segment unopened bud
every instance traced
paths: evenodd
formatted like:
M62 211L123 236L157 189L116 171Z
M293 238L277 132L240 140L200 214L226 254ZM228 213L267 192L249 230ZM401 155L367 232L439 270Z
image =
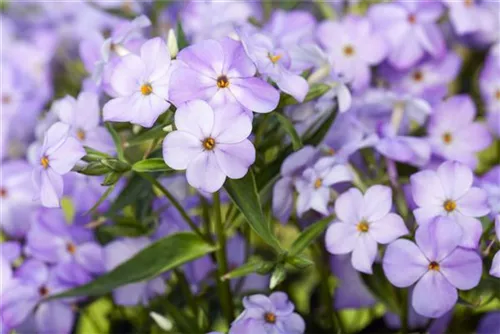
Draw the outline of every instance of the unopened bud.
M168 33L167 40L167 46L169 50L171 58L175 58L179 51L178 46L176 35L173 29L170 29Z

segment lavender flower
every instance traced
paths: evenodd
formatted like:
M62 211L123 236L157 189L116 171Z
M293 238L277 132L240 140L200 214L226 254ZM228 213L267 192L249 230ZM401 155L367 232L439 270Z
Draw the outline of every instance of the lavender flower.
M133 54L129 54L121 59L121 60L115 68L111 77L111 86L118 96L104 105L103 114L104 120L108 121L123 122L129 122L146 127L151 127L159 116L167 110L170 105L167 101L171 70L170 63L170 53L164 41L160 38L153 38L142 45L140 52L140 56Z
M500 56L492 54L494 52L490 52L485 62L485 64L480 74L479 82L481 91L481 94L486 105L487 112L495 112L500 113L500 83L498 79L500 75ZM498 134L500 131L497 131Z
M492 263L489 274L500 278L500 251L498 251L495 255L493 259ZM497 239L500 240L500 215L497 215L496 219L495 220L495 230Z
M491 311L493 312L489 312L481 318L476 331L479 334L497 334L500 327L500 312L496 311Z
M73 97L68 96L54 103L54 110L58 115L60 120L64 123L70 126L70 134L81 142L85 146L104 152L111 153L115 150L110 133L102 126L100 126L100 109L97 94L88 92L81 92L76 101Z
M324 215L328 215L328 204L330 200L330 193L331 187L335 184L352 180L352 174L347 165L341 164L331 164L330 160L321 159L312 167L307 169L303 172L302 177L295 180L295 186L298 192L297 205L297 214L300 218L306 211L312 209Z
M386 244L409 232L408 231L401 217L396 214L390 212L392 205L392 190L388 187L376 185L369 188L364 195L357 188L352 188L338 197L335 203L335 210L338 220L328 227L325 238L325 244L328 251L333 254L343 254L352 253L351 263L356 270L370 274L372 273L372 265L377 254L377 243Z
M86 153L82 145L74 138L68 136L70 127L64 123L58 122L51 126L45 135L42 147L37 152L31 154L31 161L35 166L33 173L33 180L36 190L35 198L40 198L42 205L46 207L59 207L59 201L63 193L63 180L62 176L70 171L74 166Z
M494 26L489 10L486 6L482 6L479 1L471 0L462 1L444 0L443 1L449 8L449 14L450 20L457 34L460 35L468 34L484 30L492 30Z
M390 50L388 58L389 62L394 66L401 69L405 69L410 67L417 63L426 53L436 58L441 57L444 53L446 49L444 38L436 23L443 12L443 6L438 2L410 2L401 0L394 3L389 3L377 4L370 7L368 15L377 30L383 33L389 42L390 46Z
M462 237L462 230L450 218L441 217L426 225L419 227L416 233L416 246L412 241L401 239L395 241L388 246L383 259L383 269L390 282L398 287L407 287L417 282L412 295L412 305L416 312L427 317L437 318L443 315L452 308L458 299L457 288L463 290L472 289L479 283L482 271L482 262L480 256L474 251L458 247Z
M444 216L449 216L463 229L463 239L459 245L470 248L476 248L482 232L482 226L479 220L475 218L486 215L489 211L486 192L480 188L472 187L473 179L473 173L467 166L458 162L452 162L448 161L440 165L436 171L429 170L425 170L412 175L410 179L412 188L413 199L418 206L413 212L418 224L423 225L430 223L435 217Z
M470 97L463 95L459 95L450 98L439 104L435 109L428 126L428 139L430 143L434 154L443 159L459 161L466 164L471 168L475 168L477 164L477 160L476 153L488 147L491 143L492 139L486 127L479 123L473 121L476 114L476 109Z
M118 288L113 291L113 298L116 304L120 305L131 306L148 303L150 299L157 295L164 293L165 289L165 284L161 276L151 280L129 284ZM104 251L105 270L109 271L115 268L122 263L130 259L137 253L150 244L150 240L144 236L139 238L126 238L113 241L105 246Z
M255 159L255 150L252 144L247 138L251 132L252 127L251 120L241 107L234 104L213 110L206 102L199 100L193 100L178 107L175 116L175 122L177 130L168 134L163 143L163 158L170 167L177 170L187 169L186 177L190 185L200 190L208 192L215 192L221 188L226 178L238 179L244 176Z
M477 185L487 193L488 202L491 216L493 217L497 214L500 214L500 166L495 166L481 177L477 183Z
M279 100L279 92L263 80L255 77L256 68L251 59L247 56L241 43L227 37L219 41L206 40L183 49L177 56L177 68L172 74L172 80L175 84L170 86L170 99L177 106L188 101L199 99L209 102L213 106L218 106L230 103L238 103L247 109L260 113L270 112L276 108Z
M300 315L294 312L294 304L290 302L287 295L282 292L275 292L268 297L260 294L248 296L243 298L244 310L232 324L229 334L273 333L280 334L300 334L305 332L305 324Z
M379 63L385 58L387 51L387 46L384 40L378 33L373 31L370 22L364 18L352 16L347 16L342 22L324 21L318 28L317 35L320 42L330 56L335 70L341 74L349 82L355 91L361 91L368 87L371 78L370 67ZM331 38L331 36L337 36L337 39Z

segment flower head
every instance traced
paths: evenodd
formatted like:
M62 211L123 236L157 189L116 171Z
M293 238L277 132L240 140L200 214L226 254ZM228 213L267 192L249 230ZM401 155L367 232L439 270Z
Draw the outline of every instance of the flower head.
M238 179L244 176L255 159L255 149L252 144L247 138L251 132L252 127L251 120L246 112L239 106L235 104L222 107L215 110L202 100L193 100L182 105L176 110L175 121L177 130L168 134L163 143L163 157L167 165L176 170L182 170L187 169L187 179L190 185L200 190L208 192L215 192L221 188L226 178Z
M460 246L471 248L475 248L477 245L482 232L482 226L479 220L475 218L488 214L489 210L487 200L487 193L483 190L476 187L472 187L473 179L473 173L467 166L458 162L453 162L447 161L440 165L437 171L425 170L412 175L410 179L412 188L413 198L418 207L413 212L418 224L422 225L430 223L435 217L442 216L450 216L463 230L463 239Z
M385 186L376 185L369 188L364 195L357 188L352 188L340 196L335 203L335 213L339 219L327 228L325 239L326 249L333 254L343 254L352 253L351 261L354 268L365 273L372 274L372 265L377 254L377 243L386 244L409 232L408 231L401 217L396 214L390 212L392 205L392 192L390 188Z
M471 289L479 283L482 271L482 262L480 256L474 251L458 247L462 237L462 230L449 217L441 217L426 225L419 227L416 233L416 244L408 240L401 239L393 242L388 246L383 259L383 269L390 282L398 287L407 287L417 282L413 291L412 304L416 312L424 316L436 318L441 316L451 309L458 299L457 289L466 290Z

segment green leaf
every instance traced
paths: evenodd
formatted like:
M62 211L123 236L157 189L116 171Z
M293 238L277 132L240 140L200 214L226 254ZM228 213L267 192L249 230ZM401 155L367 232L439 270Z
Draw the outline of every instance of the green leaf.
M249 275L250 274L260 272L263 270L267 270L274 265L270 262L259 259L253 259L228 273L222 276L222 280L227 280Z
M189 45L189 43L187 39L181 24L179 19L176 30L177 36L178 49L181 50Z
M99 230L111 236L116 237L136 237L148 234L150 232L157 222L155 221L157 218L152 216L148 217L140 222L136 221L133 217L118 216L114 216L109 218L114 224L110 224L102 225Z
M108 159L113 157L107 154L96 150L86 146L84 147L87 154L81 159L88 162L94 161L98 161L102 159Z
M314 262L304 257L294 255L292 256L288 256L286 260L286 262L298 269L302 270L314 264Z
M286 271L283 265L278 265L274 270L271 276L270 280L270 284L269 286L271 290L272 290L282 282L283 282L286 277Z
M168 123L164 123L166 124L161 124L154 127L146 131L141 133L135 137L128 140L127 142L127 146L129 147L139 145L147 141L155 139L163 138L166 136L166 132L162 130L164 129L163 128L170 124Z
M94 333L105 334L109 333L110 327L110 322L109 315L113 309L113 302L108 298L100 298L91 304L87 306L80 312L81 316L79 317L76 329L76 334L83 334Z
M130 170L130 166L128 163L112 158L114 159L102 159L100 162L104 165L108 167L110 169L117 172L125 172L129 170Z
M290 137L292 141L292 146L294 151L296 151L300 149L303 145L301 139L292 123L288 118L281 114L277 112L273 113L273 114L278 120L281 124L283 128L287 133Z
M307 94L303 102L302 103L308 102L320 97L329 91L331 88L330 86L325 84L319 83L320 84L315 84L311 85ZM278 108L281 108L285 106L299 104L299 103L296 99L289 95L283 95L279 103Z
M99 161L91 161L85 166L79 169L73 169L77 172L84 175L92 176L96 176L103 175L109 172L110 172L110 168L104 165Z
M122 175L122 173L114 172L110 172L105 178L103 182L100 184L103 186L110 186L116 184Z
M123 160L121 161L126 161L124 153L123 145L122 144L120 138L118 134L110 122L105 122L105 125L107 129L111 135L117 152L118 159Z
M175 268L183 264L196 259L216 250L216 246L210 244L204 241L195 234L186 232L169 235L153 243L130 259L117 267L113 270L99 277L90 283L50 297L49 299L63 298L81 296L99 296L110 292L118 287L133 283L152 279L167 271Z
M132 167L133 170L137 172L153 172L170 171L174 171L168 166L167 166L162 158L152 158L148 159L136 162Z
M316 222L308 227L303 231L301 233L293 243L290 249L290 255L297 255L302 253L302 251L306 249L311 243L315 241L315 239L321 235L332 220L333 216L328 216Z
M225 188L232 200L243 214L253 230L268 244L278 251L281 251L281 247L276 237L272 231L268 221L263 213L257 190L255 179L253 172L250 170L245 177L238 179L226 179Z
M136 174L132 177L113 203L112 204L108 212L110 213L119 211L121 209L135 202L139 198L141 198L151 192L152 192L152 187L150 183L144 180L139 175Z

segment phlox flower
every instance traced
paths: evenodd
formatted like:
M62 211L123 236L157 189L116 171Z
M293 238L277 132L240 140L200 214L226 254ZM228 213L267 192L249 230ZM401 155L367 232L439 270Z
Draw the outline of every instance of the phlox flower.
M449 217L441 217L426 225L419 227L415 236L416 244L408 240L402 239L395 241L388 246L383 259L383 269L390 282L396 286L401 288L410 286L416 282L412 296L412 305L416 312L424 316L435 318L440 317L453 308L458 298L457 289L466 290L474 288L480 281L482 270L482 262L480 256L474 251L458 247L462 236L462 230Z
M204 101L194 100L179 106L175 115L175 123L177 130L168 134L163 143L163 157L167 165L176 170L187 170L186 174L188 183L197 189L211 193L219 190L227 177L234 179L240 179L247 173L248 169L255 159L255 149L253 145L247 138L251 134L252 126L250 117L239 105L234 104L214 109Z
M456 162L447 161L440 165L436 171L430 170L424 170L410 176L413 198L418 208L413 211L418 224L423 225L430 223L435 217L442 216L450 216L463 230L463 239L459 244L464 247L473 248L477 247L478 242L482 232L482 226L479 220L474 217L482 217L490 212L487 200L487 193L482 189L476 187L472 187L473 181L473 173L466 165Z
M86 153L80 142L76 139L69 136L70 126L61 122L57 122L50 127L46 133L41 147L37 152L33 152L34 145L30 155L30 160L35 167L33 171L33 180L36 190L35 198L40 198L42 205L46 207L59 207L59 201L63 194L63 175L69 172L75 165Z
M247 56L241 43L230 38L225 38L219 41L213 40L206 40L182 49L177 56L176 67L172 74L172 84L170 88L170 99L177 106L188 101L198 99L206 101L214 107L230 103L238 103L249 110L261 113L266 113L275 109L279 100L279 92L266 82L260 78L255 77L256 68L251 59Z
M129 122L140 125L144 127L151 127L160 115L166 111L170 105L168 101L168 91L170 80L171 69L170 64L170 53L165 43L161 38L157 37L149 40L143 44L140 50L140 55L133 54L129 54L123 57L113 70L110 81L112 89L117 93L117 97L111 100L104 105L103 112L103 117L105 121L123 122Z
M335 211L338 220L328 227L325 238L325 244L328 251L333 254L346 254L352 252L351 263L356 270L370 274L372 273L372 266L377 254L377 243L386 244L408 233L408 229L399 215L390 212L392 205L392 192L390 188L385 186L376 185L369 188L364 195L356 188L352 188L338 197L335 203Z

